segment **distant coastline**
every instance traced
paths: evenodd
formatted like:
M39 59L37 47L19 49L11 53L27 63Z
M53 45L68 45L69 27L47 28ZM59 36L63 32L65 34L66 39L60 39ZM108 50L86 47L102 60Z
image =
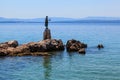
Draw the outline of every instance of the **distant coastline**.
M108 21L102 20L82 20L80 21L62 21L50 22L51 23L120 23L120 20L111 20L113 21L109 20ZM0 21L0 23L45 23L43 22L29 22L25 21L27 22L21 21Z
M79 18L78 19L72 18L57 17L50 17L50 21L48 22L53 23L120 23L120 18L118 17L119 18L113 17L93 17ZM12 18L8 18L0 17L0 23L44 23L44 18L40 18L28 19L24 19Z

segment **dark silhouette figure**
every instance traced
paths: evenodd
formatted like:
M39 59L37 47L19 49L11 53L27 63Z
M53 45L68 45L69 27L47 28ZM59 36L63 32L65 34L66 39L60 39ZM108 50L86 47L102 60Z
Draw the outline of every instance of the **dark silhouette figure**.
M48 30L48 16L46 16L45 21L45 27L46 27L44 32L43 35L43 40L50 39L51 39L51 33L49 28Z
M45 21L45 27L48 28L48 16L46 16Z

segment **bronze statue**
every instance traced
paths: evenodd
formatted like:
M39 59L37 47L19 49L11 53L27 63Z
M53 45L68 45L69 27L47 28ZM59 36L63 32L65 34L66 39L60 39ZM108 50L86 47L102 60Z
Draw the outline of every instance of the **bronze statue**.
M45 27L48 28L48 16L46 16L45 21Z
M46 27L43 34L43 40L47 39L51 39L51 33L49 28L48 30L48 16L46 16L45 21L45 27Z

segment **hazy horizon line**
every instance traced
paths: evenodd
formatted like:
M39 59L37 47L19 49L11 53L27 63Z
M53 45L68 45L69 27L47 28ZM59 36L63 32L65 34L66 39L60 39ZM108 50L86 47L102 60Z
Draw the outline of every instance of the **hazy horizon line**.
M64 17L60 16L49 16L47 17L54 18L69 18L74 19L87 18L120 18L118 15L118 17L114 16L92 16L80 17L66 17L62 16ZM47 16L43 17L30 17L26 18L20 17L6 17L0 16L0 18L7 18L20 19L32 19L41 18L45 18Z

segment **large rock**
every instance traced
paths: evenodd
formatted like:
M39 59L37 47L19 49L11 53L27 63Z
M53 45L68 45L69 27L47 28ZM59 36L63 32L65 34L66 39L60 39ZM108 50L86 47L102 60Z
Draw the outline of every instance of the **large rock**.
M66 46L68 52L75 51L79 52L80 53L85 54L86 53L85 48L87 48L87 44L82 43L79 41L72 39L73 40L68 40Z
M43 55L41 56L46 55L50 55L45 53L36 53L39 52L44 52L55 51L64 50L64 46L62 40L50 39L45 39L47 40L43 40L38 42L31 42L27 44L22 44L24 45L16 46L18 45L17 42L17 41L10 42L12 41L0 44L0 56L19 56L34 55Z
M10 47L14 47L14 48L18 46L18 41L14 40L6 42L3 43L0 43L0 48L8 49L6 48Z
M10 54L11 54L11 51L13 53L15 49L13 48L16 48L18 45L18 41L14 40L6 42L3 43L0 43L0 56L6 56Z
M72 39L73 40L68 40L66 45L67 51L78 51L83 48L87 48L87 44L82 43L79 41Z
M0 49L0 56L7 56L8 54L7 50L5 49Z
M10 46L8 47L16 47L20 44L17 43L19 42L15 40L11 41L9 41L6 43Z
M28 44L29 48L31 52L42 52L51 51L55 51L64 50L64 46L62 40L50 39L45 39L47 40L43 40L41 41L36 43L34 42Z
M97 48L99 49L104 48L103 44L98 44Z
M7 49L9 47L8 44L4 43L0 43L0 49Z
M85 54L86 53L85 48L82 48L77 51L80 53Z

